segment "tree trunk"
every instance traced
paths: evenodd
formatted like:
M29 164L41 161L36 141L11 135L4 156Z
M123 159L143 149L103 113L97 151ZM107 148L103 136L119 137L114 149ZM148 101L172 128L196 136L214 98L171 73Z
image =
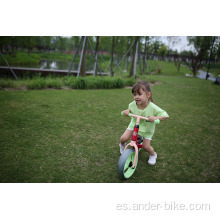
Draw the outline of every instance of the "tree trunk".
M82 52L83 54L82 61L80 69L80 74L79 75L83 77L87 76L86 75L85 61L86 53L86 48L87 38L85 41L85 47L84 47Z
M96 45L95 54L96 60L97 62L98 57L99 43L99 36L97 36L96 39ZM97 63L96 61L94 67L95 76L97 76Z
M129 77L132 77L134 74L135 61L136 53L136 48L138 41L139 37L136 37L136 41L135 39L136 42L133 48L133 52L132 55L133 53L132 57L132 61L131 66L130 73Z
M143 63L143 74L145 74L145 68L146 62L145 64L146 55L147 45L146 40L146 36L145 39L145 45L144 50Z
M111 61L111 75L113 78L114 74L113 68L114 58L114 52L115 42L115 38L113 35L112 40L112 48Z
M11 42L12 53L12 57L16 57L16 56L14 52L14 47L15 41L13 36Z

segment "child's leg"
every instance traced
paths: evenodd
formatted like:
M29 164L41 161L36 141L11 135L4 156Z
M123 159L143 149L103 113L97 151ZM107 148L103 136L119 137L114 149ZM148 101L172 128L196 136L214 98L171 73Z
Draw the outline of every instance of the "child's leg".
M156 163L157 155L152 146L150 146L150 140L148 140L144 138L143 143L143 148L150 154L148 162L148 164L153 165L157 164Z
M120 141L121 145L124 145L130 138L133 132L134 131L130 130L126 129L126 130L122 136L121 135Z
M155 156L156 155L153 147L149 145L151 144L150 143L151 141L147 139L143 138L143 147L151 156Z

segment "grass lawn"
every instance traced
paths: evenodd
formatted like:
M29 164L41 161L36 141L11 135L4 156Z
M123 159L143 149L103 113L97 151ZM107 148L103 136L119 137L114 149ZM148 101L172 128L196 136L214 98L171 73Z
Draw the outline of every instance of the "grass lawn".
M170 116L169 120L158 125L152 141L152 145L158 154L157 166L151 166L147 164L148 154L142 150L139 157L138 167L135 173L130 179L123 181L117 176L117 165L120 154L118 145L120 136L126 128L130 119L121 116L120 112L126 108L133 98L130 89L92 90L64 90L0 91L0 182L122 182L178 182L220 182L220 152L219 148L220 118L219 113L220 87L212 82L195 78L188 78L181 76L154 76L149 77L162 83L152 87L153 97L156 104L167 111Z

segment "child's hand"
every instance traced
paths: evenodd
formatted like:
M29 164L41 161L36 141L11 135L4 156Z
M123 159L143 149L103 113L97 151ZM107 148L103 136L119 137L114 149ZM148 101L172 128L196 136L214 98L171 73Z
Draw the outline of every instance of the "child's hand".
M153 116L149 116L149 120L150 122L154 122L156 119L157 118Z
M128 117L129 112L130 114L130 110L128 109L123 111L124 116L127 116Z

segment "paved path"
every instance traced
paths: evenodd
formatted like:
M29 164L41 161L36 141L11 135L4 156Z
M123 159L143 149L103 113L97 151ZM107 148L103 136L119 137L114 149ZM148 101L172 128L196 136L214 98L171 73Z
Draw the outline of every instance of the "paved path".
M202 79L206 79L206 74L208 73L201 70L197 71L200 73L197 75L197 77ZM209 73L210 77L209 75L208 80L215 81L216 79L213 74Z

